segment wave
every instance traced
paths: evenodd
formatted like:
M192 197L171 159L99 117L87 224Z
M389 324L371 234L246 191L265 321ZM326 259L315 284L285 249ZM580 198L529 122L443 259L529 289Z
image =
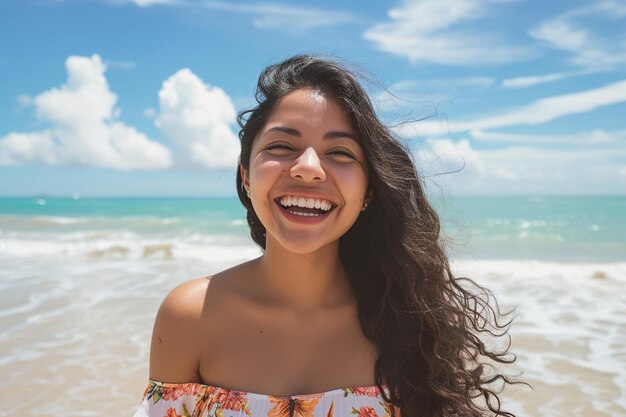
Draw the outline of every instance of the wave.
M230 236L206 236L192 235L185 239L161 240L144 239L129 233L124 236L102 236L80 233L80 238L69 239L66 235L65 239L39 239L9 238L0 239L0 256L16 257L35 260L40 257L70 259L76 261L118 259L192 259L226 261L233 259L240 259L243 255L258 256L259 250L250 242Z
M182 218L177 217L139 216L124 216L114 217L98 216L80 217L58 216L28 216L4 215L0 217L0 225L10 226L13 228L29 227L64 226L78 224L97 225L102 227L129 226L149 226L170 225L177 224L182 222Z
M456 276L467 276L487 285L494 282L522 280L526 282L540 282L548 280L552 282L566 282L570 284L577 282L595 282L601 285L603 282L626 283L626 261L616 262L563 262L553 261L519 260L512 259L508 260L495 259L473 260L456 259L451 261L451 267Z

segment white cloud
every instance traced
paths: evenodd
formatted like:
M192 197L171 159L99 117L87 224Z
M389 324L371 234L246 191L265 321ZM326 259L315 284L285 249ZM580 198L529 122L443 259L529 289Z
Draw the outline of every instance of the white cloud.
M477 130L471 130L469 133L471 137L479 141L485 142L502 143L537 144L579 145L587 145L618 144L622 142L626 143L626 130L608 131L600 129L589 131L582 131L567 135L552 135L530 134L517 134Z
M404 124L397 129L397 133L406 137L441 136L454 132L462 132L470 130L478 130L499 128L518 125L534 125L546 123L561 117L588 112L604 106L626 102L626 79L590 90L539 99L527 105L509 110L497 115L476 119L451 123L446 120L428 120Z
M472 128L485 129L524 124L532 125L545 123L564 116L588 112L603 106L620 103L626 101L626 79L605 86L585 91L545 98L535 101L530 104L499 115L482 119L472 123Z
M190 7L201 7L214 10L219 10L227 12L245 14L253 16L252 24L259 29L272 29L292 33L302 33L317 28L355 22L359 20L351 13L343 11L300 7L274 3L242 3L206 0L106 0L111 3L132 3L141 7L157 5L170 5Z
M147 7L159 5L177 5L184 4L186 0L100 0L113 5L120 5L133 4L139 7Z
M471 172L480 176L487 174L490 169L481 160L477 153L473 150L468 140L464 139L456 142L448 139L435 140L430 139L426 142L428 147L418 151L417 154L422 165L433 167L439 165L443 168L440 172L451 172L463 169Z
M402 137L409 138L417 138L434 137L449 136L456 133L466 131L472 128L463 123L455 123L445 118L441 118L438 113L427 119L414 122L402 123L394 128L395 133Z
M26 107L33 104L33 99L29 96L25 94L22 94L17 97L17 101L20 107Z
M406 80L395 83L388 88L391 91L395 93L401 93L414 91L417 89L426 89L449 90L460 88L484 88L492 86L495 82L494 78L489 77L473 76L475 77L453 78L436 78L417 80Z
M38 132L24 133L12 132L0 139L0 164L17 165L27 163L40 163L56 165L81 165L114 168L120 170L149 169L161 169L171 166L170 151L159 143L152 141L142 133L118 120L120 109L115 107L117 96L110 89L104 75L106 68L98 54L90 57L70 56L66 61L68 78L66 83L60 87L46 91L33 99L33 104L40 119L51 124L51 129Z
M106 60L105 65L107 69L119 69L123 70L132 69L136 68L137 66L136 62L132 61L125 61Z
M179 163L189 166L212 168L235 167L239 151L239 141L232 128L236 120L236 110L230 98L222 89L205 85L201 79L188 69L182 69L167 79L163 84L159 94L160 109L156 122L156 126L161 129L170 140L181 152Z
M405 80L397 82L380 92L371 96L372 101L377 111L381 113L391 113L395 118L399 113L414 115L419 118L426 118L438 114L439 103L454 101L454 96L459 90L464 94L483 91L495 84L495 78L475 76L460 78L435 78L419 80ZM402 116L405 120L408 116Z
M518 194L541 193L552 194L556 193L573 194L609 194L626 192L626 178L623 174L626 163L626 149L617 149L586 147L571 149L548 149L526 146L514 146L493 150L475 149L466 138L456 142L442 138L441 140L427 140L427 146L415 152L418 166L427 178L427 186L435 185L459 194Z
M575 76L582 74L579 72L571 72L567 73L564 72L554 73L539 75L525 76L521 76L502 80L502 86L508 88L524 88L536 85L543 84Z
M157 114L155 109L150 107L148 108L146 108L143 112L143 116L150 119L155 118Z
M38 161L50 165L55 165L59 163L58 158L58 152L56 152L54 138L51 131L47 130L46 131L27 133L19 133L13 132L0 139L0 166L5 165L20 165L25 162L34 161Z
M275 29L295 33L306 32L316 28L354 22L358 20L351 13L339 11L307 8L273 4L237 4L211 1L203 3L206 7L215 8L238 13L250 14L254 16L253 23L254 26L261 29Z
M408 59L414 63L424 62L451 65L471 65L500 64L527 59L533 54L526 48L496 41L497 37L486 32L458 28L462 24L477 20L485 15L499 3L507 2L488 0L404 0L401 6L388 12L390 22L375 24L364 33L365 38L375 43L380 50Z
M174 0L131 0L131 2L137 5L137 6L144 7L156 5L164 5L175 4L178 2Z
M626 63L626 48L624 24L620 21L626 19L626 6L615 1L602 1L591 5L575 9L543 22L529 31L529 35L534 38L545 42L553 48L571 53L570 63L583 68L594 70L603 70L615 68ZM602 35L590 28L594 26L601 26L605 29Z

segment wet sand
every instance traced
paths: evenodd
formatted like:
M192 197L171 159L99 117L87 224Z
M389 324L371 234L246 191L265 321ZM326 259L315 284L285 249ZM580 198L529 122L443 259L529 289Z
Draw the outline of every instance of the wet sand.
M108 259L76 264L56 259L40 260L36 263L26 263L19 259L3 258L0 276L0 381L1 416L130 416L139 404L148 376L148 354L153 320L162 298L175 285L185 280L221 270L229 265L223 263L182 260L155 257L132 263ZM504 408L523 416L574 417L626 416L626 264L575 265L554 263L482 261L457 263L453 268L492 288L505 309L515 307L517 316L511 330L513 352L518 355L518 361L510 370L532 385L533 390L517 385L503 394Z

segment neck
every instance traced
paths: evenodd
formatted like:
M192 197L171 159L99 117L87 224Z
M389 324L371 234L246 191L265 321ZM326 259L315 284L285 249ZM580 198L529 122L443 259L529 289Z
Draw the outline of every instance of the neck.
M338 307L354 301L354 296L346 273L339 258L338 241L312 253L300 254L288 251L268 236L265 253L259 260L257 277L260 291L266 299L274 305L279 305L296 313L309 313L329 308Z

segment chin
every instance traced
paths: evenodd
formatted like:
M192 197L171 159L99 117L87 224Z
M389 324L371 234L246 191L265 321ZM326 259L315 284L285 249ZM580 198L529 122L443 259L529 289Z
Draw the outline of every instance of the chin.
M308 236L287 236L280 239L275 239L277 244L283 248L283 249L296 254L302 255L306 255L330 249L337 245L338 248L339 241L338 239L330 242L326 241L322 241L319 239L311 239L310 235Z

